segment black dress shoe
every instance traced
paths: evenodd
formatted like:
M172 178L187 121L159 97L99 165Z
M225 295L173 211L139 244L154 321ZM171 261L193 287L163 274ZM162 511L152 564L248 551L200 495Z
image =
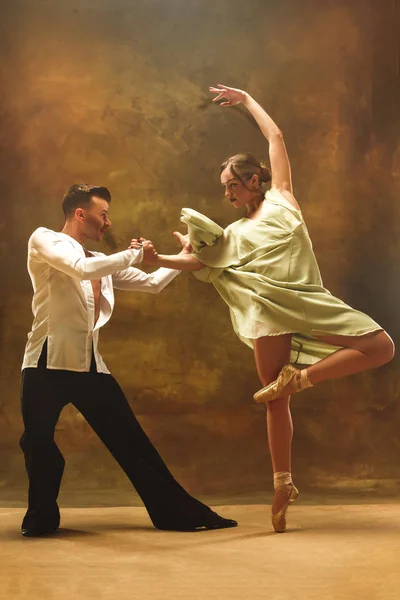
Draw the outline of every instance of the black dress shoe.
M39 537L49 535L57 531L58 527L49 529L29 528L22 528L21 531L22 536L27 537Z
M236 527L238 525L237 521L231 519L227 519L220 516L217 513L211 512L211 514L205 516L200 522L184 524L156 525L157 529L163 530L185 532L190 532L212 530Z
M208 519L204 524L197 526L192 530L194 531L209 530L229 528L235 527L238 525L237 521L231 519L227 519L220 516L215 513L212 518Z

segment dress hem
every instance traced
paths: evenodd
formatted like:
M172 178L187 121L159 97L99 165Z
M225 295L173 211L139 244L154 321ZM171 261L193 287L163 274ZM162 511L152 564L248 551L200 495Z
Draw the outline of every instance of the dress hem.
M309 335L314 337L323 335L329 336L358 337L379 331L386 331L381 327L379 326L372 329L369 329L365 331L356 333L343 334L333 333L328 331L318 330L313 330L305 332L295 331L284 331L277 333L269 333L253 337L244 335L239 332L235 332L238 337L245 339L254 340L259 339L263 337L276 337L284 335L292 334L305 335Z

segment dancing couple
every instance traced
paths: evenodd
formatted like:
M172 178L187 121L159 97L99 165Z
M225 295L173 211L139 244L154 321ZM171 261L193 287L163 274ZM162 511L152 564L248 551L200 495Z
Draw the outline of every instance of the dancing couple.
M86 240L100 240L111 223L109 217L110 193L107 188L82 185L73 185L64 198L65 227L61 233L42 228L35 231L29 240L28 267L34 290L33 308L34 321L26 348L23 366L22 407L25 430L21 440L29 481L29 506L21 527L24 536L42 535L56 530L60 519L57 498L65 461L54 441L54 429L62 408L70 401L78 408L123 468L141 497L155 526L161 529L188 531L234 527L237 521L222 518L187 493L173 477L135 418L119 386L107 369L97 349L99 329L111 318L114 303L113 288L135 291L159 292L183 270L191 271L200 281L211 282L228 305L234 330L240 339L253 349L256 367L263 388L254 394L255 402L266 403L268 439L272 462L275 493L272 508L272 524L276 532L286 531L286 511L299 495L291 477L291 445L293 428L289 405L291 395L325 380L338 378L385 364L393 358L393 342L384 330L368 316L348 306L324 288L302 213L293 193L290 166L282 134L272 119L250 95L241 90L220 85L210 88L220 106L227 107L242 103L255 119L269 144L270 169L247 153L235 154L221 165L220 174L225 196L235 208L246 208L246 216L223 229L206 217L189 208L182 209L182 221L188 225L188 234L175 233L183 248L177 255L159 255L150 241L143 238L133 239L128 250L107 256L84 249ZM160 267L150 276L133 266L140 262Z

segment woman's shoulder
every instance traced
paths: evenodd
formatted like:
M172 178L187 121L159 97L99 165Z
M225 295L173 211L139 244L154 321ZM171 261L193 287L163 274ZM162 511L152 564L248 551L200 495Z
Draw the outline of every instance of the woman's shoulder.
M294 196L290 191L277 188L278 187L273 187L266 191L265 197L265 201L282 206L287 209L297 214L301 215L301 210Z

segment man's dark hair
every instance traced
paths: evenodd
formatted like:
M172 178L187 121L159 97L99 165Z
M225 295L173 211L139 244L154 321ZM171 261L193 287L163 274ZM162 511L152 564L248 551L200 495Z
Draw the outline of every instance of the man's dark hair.
M107 187L82 184L74 184L69 187L63 198L62 206L65 217L71 216L77 208L87 208L90 204L93 196L99 197L105 200L109 203L111 202L111 194Z

